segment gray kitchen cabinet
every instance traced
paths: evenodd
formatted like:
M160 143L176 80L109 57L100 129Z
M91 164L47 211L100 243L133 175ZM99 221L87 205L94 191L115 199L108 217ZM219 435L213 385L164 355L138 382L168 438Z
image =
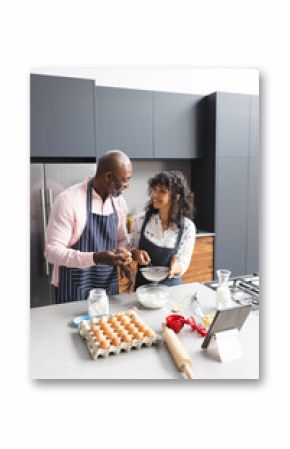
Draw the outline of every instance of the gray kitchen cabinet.
M218 93L216 99L216 153L217 157L223 156L234 157L248 156L249 150L249 137L250 115L250 96L241 94Z
M247 226L247 206L248 184L248 158L244 157L239 158L231 157L219 157L216 161L216 178L215 197L216 201L215 216L215 270L222 268L231 270L233 276L246 274L245 269Z
M215 233L214 266L215 275L218 268L226 268L232 271L232 277L247 274L259 271L258 259L259 219L259 98L255 96L238 94L216 93L206 97L206 151L203 158L192 162L192 187L195 194L197 215L196 226Z
M252 95L251 97L250 95L250 156L253 157L258 157L259 155L259 97L257 96Z
M216 235L215 270L222 267L229 268L234 276L258 272L258 234L259 230L258 221L258 195L259 163L258 159L259 149L259 118L258 97L247 95L238 94L218 93L216 97L216 144L215 148L216 166L215 209L215 229Z
M168 158L191 159L200 157L202 154L202 140L204 121L202 115L202 110L200 102L202 96L197 95L173 93L161 92L153 92L153 135L154 157L159 158Z
M247 228L246 251L246 273L254 273L259 271L258 266L259 268L259 157L250 157L249 160L249 168L248 166L249 173L248 194L247 217Z
M259 211L260 213L259 204L259 199L260 191L259 187L260 183L259 168L259 96L251 96L250 127L250 154L248 168L248 177L249 181L248 192L247 230L246 262L246 273L254 273L259 271Z
M85 158L96 159L95 128L94 101L94 81L81 79L38 75L31 75L31 158Z
M129 157L136 158L153 158L152 131L152 92L139 90L95 86L95 93L96 127L96 139L97 153L98 157L107 151L113 149L118 149L124 151Z

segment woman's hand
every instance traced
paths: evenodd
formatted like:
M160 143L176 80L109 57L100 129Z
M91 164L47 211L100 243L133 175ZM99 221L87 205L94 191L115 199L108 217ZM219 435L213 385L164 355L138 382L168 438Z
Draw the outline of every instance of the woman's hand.
M180 274L182 269L180 265L178 264L178 260L176 255L174 255L171 260L170 266L169 267L168 278L173 278L173 276L178 275Z
M148 265L151 261L151 259L149 255L145 250L135 249L133 251L132 249L132 254L133 260L137 261L140 265Z
M135 283L136 274L135 272L130 265L122 265L124 266L120 267L120 274L122 278L127 278L128 282L127 289L128 293L130 293L133 291Z

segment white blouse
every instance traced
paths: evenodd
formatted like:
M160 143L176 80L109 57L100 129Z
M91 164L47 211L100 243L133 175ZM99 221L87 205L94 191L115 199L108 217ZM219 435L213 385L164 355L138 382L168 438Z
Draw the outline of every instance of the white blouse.
M157 246L169 248L174 248L178 237L179 229L170 228L164 231L162 229L161 222L159 214L153 214L150 218L145 227L144 233L146 238ZM193 221L185 217L184 220L184 228L177 254L177 260L182 269L181 276L185 273L189 265L194 248L196 233L196 229ZM140 234L145 215L144 211L136 216L133 224L131 238L131 248L139 248Z

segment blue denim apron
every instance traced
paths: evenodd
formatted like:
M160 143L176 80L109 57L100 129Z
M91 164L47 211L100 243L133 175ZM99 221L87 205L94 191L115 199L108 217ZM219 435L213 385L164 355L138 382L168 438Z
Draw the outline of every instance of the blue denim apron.
M156 245L146 238L144 231L148 220L144 219L141 230L140 236L139 249L147 251L151 259L152 266L170 266L170 263L173 256L177 254L183 232L184 228L184 220L182 220L181 226L177 238L176 243L174 248L170 248L162 247ZM151 282L144 278L139 269L144 266L138 265L138 269L135 284L135 289L139 286L151 283ZM182 284L181 277L171 278L172 279L167 278L160 282L160 284L164 284L170 286L178 285Z
M119 293L118 279L116 267L109 265L98 264L87 268L69 268L64 266L60 266L59 271L60 278L58 288L55 287L55 303L62 303L87 299L90 290L96 288L104 288L109 296ZM80 238L71 248L83 252L97 252L108 251L116 248L116 242L118 217L113 200L111 199L113 209L113 213L109 215L101 215L92 213L92 193L93 189L92 180L88 183L87 192L87 218L84 230Z

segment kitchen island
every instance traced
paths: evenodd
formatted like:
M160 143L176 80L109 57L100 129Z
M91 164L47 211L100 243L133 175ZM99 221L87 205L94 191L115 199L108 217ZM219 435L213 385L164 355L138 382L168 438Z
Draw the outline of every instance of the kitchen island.
M179 379L184 379L183 375L179 372L164 343L157 346L145 347L105 358L92 359L85 342L81 337L78 330L72 327L72 320L76 317L87 313L87 305L85 300L70 303L40 307L31 309L30 327L31 361L31 378L36 379ZM200 349L203 339L186 325L178 336L192 360L194 371L198 379L259 379L259 312L251 312L240 332L240 340L244 355L241 358L224 363L219 362L210 352ZM117 313L130 309L135 310L142 320L158 334L162 333L161 324L167 315L171 313L171 306L183 302L181 313L187 317L189 313L190 296L196 291L203 311L207 314L212 313L215 307L216 292L199 283L192 283L170 288L170 301L164 308L156 310L145 309L139 304L135 293L112 296L110 300L110 313Z

